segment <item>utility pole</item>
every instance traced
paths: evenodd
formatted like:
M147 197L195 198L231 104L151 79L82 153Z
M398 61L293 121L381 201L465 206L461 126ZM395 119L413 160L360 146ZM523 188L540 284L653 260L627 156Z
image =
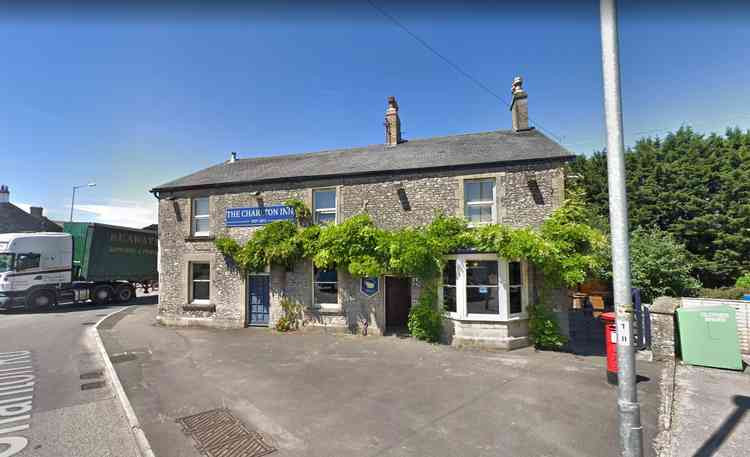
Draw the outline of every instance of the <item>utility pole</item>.
M635 352L633 342L633 307L631 293L631 275L630 268L628 214L625 179L624 147L621 102L617 16L616 0L600 0L600 9L604 103L607 137L607 153L609 204L612 250L614 300L616 315L617 336L618 396L617 404L619 420L619 430L623 457L641 457L643 453L642 428L640 418L640 409L637 397L635 362Z

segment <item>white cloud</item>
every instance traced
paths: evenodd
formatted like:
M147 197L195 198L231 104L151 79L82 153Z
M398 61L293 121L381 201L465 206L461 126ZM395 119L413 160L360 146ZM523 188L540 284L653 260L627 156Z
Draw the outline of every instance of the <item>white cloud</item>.
M84 215L77 216L76 220L83 220L108 224L125 226L137 228L142 228L148 225L156 223L158 219L157 212L157 205L155 200L147 203L143 202L133 202L117 200L112 202L117 204L76 204L75 209L75 213L87 213Z

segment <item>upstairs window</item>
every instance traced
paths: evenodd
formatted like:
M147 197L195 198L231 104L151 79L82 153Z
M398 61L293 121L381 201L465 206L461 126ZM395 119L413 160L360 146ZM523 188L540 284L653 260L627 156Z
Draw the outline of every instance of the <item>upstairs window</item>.
M314 190L313 195L314 217L314 224L323 224L323 225L336 222L336 203L336 189L322 189L320 190Z
M471 224L480 224L491 223L495 221L495 179L464 180L464 208L465 216Z
M193 198L192 211L192 234L195 236L209 236L210 233L209 228L209 201L208 197Z

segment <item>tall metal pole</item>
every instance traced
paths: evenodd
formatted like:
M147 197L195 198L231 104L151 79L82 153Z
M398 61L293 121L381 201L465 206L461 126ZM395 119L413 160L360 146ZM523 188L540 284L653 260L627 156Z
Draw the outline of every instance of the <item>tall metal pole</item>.
M642 428L640 420L640 409L637 397L635 362L635 352L633 342L633 309L631 293L631 277L629 255L629 244L628 213L625 180L624 145L622 120L616 0L600 0L600 8L604 102L607 137L607 152L609 204L612 246L613 280L617 333L618 387L618 402L619 430L623 457L641 457L643 453Z
M78 186L73 186L72 198L71 203L70 216L69 221L72 222L73 222L73 215L75 199L76 189L77 191Z

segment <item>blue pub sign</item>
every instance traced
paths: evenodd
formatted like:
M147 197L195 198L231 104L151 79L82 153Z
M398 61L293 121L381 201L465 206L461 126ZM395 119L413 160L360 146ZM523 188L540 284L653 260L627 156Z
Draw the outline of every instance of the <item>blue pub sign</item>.
M295 221L295 212L293 207L282 205L277 206L250 207L246 208L227 208L225 215L225 225L228 227L247 227L264 225L276 221Z
M368 296L372 296L378 292L379 286L379 277L365 277L361 279L361 292Z

